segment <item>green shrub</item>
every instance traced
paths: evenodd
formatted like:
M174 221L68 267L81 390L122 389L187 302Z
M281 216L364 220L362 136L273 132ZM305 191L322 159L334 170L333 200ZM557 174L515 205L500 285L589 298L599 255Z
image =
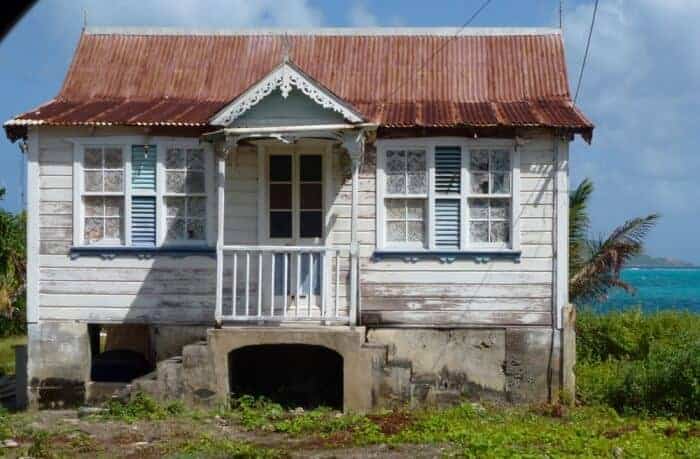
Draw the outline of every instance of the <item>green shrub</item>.
M700 339L700 314L682 311L664 311L653 313L644 313L640 309L599 314L588 311L578 313L576 325L577 337L577 358L578 362L603 361L610 359L624 359L639 360L647 357L652 343L656 345L666 345L683 344L686 339L695 340Z
M644 314L639 310L601 314L586 312L580 314L577 323L577 395L580 401L589 404L608 404L620 412L652 415L700 418L700 315L688 312L668 311Z
M669 416L676 415L700 419L700 340L689 339L684 347L654 345L647 359L633 362L628 368L621 383L611 389L609 401L617 410L625 412L637 412Z

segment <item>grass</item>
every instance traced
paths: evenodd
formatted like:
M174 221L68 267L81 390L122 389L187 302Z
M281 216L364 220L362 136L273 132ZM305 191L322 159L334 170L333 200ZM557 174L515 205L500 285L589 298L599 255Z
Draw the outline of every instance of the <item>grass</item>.
M15 358L13 346L26 344L26 336L13 336L0 338L0 374L14 374L15 370Z

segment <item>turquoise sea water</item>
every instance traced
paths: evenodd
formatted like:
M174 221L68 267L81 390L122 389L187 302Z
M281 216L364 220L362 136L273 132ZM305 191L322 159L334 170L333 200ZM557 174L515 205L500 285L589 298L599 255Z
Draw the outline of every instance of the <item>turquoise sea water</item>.
M621 290L614 290L609 296L608 300L603 303L595 305L594 309L601 312L612 310L622 310L636 307L640 307L645 311L651 312L664 309L677 309L693 311L700 313L700 268L629 268L622 271L622 278L636 288L636 293L631 295Z

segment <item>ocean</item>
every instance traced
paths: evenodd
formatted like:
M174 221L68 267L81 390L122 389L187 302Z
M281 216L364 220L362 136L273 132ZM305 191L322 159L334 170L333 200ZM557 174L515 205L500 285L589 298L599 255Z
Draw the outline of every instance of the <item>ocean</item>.
M614 310L623 310L633 308L640 308L644 311L652 312L667 309L687 310L700 313L700 268L630 268L622 270L622 279L636 288L635 294L629 294L620 289L613 290L606 301L592 306L595 311L604 312Z

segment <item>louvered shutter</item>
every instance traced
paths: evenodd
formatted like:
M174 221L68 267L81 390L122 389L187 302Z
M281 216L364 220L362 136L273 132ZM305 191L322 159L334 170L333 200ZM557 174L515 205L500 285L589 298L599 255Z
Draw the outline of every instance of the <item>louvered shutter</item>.
M156 240L156 200L154 196L132 196L131 205L131 225L132 223L131 233L132 245L137 246L155 246Z
M460 243L460 201L456 199L437 199L435 202L435 243L438 248L445 249L459 249Z
M131 240L133 246L144 247L154 247L156 243L156 198L153 194L156 190L156 173L157 153L155 144L147 147L143 145L133 145L132 149L131 168L131 188L132 192L131 203Z
M136 145L132 147L132 190L148 190L155 191L156 187L156 145L149 145L147 150L144 146Z
M438 193L460 193L461 169L461 151L460 147L436 147L435 152L435 191Z

